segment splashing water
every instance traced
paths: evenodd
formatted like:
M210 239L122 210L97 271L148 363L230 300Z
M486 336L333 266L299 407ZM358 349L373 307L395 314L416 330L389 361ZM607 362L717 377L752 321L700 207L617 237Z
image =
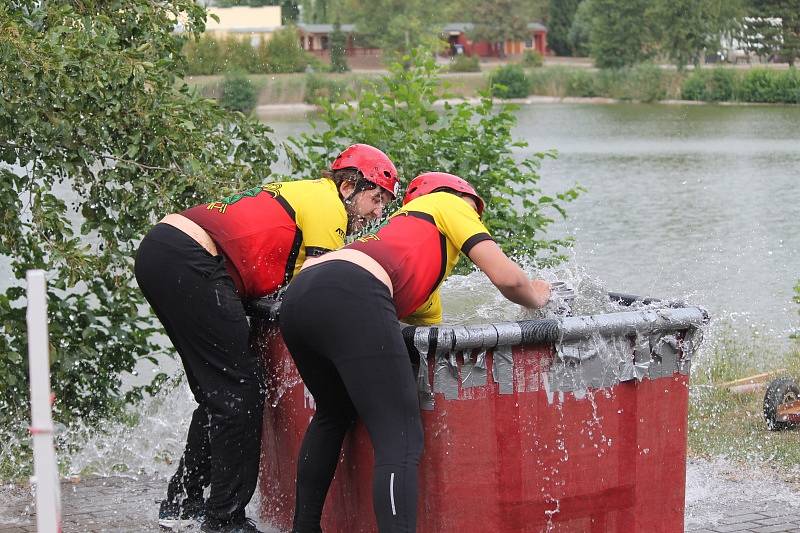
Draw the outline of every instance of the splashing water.
M797 488L787 483L775 480L774 474L762 468L734 463L718 458L713 460L691 459L687 462L686 491L686 529L692 529L701 525L709 529L717 524L728 512L741 507L749 507L761 505L776 505L796 510L800 507L800 500L797 495Z
M75 450L62 458L69 475L93 474L103 476L119 475L168 477L173 474L184 448L186 435L196 404L184 375L179 371L171 387L164 387L160 393L143 401L135 410L133 423L110 419L97 430L82 426L71 428L59 439Z
M98 431L82 427L69 428L59 438L63 448L73 450L61 456L62 470L70 474L137 477L148 476L166 480L173 474L184 447L186 434L195 403L185 379L177 370L172 387L166 387L157 395L147 399L134 408L131 419L107 421ZM687 473L687 523L706 523L722 516L718 502L765 500L778 494L782 502L796 498L790 485L767 481L769 474L742 476L732 482L731 477L735 468L720 461L690 460ZM555 302L541 310L531 311L508 303L479 271L465 276L451 276L443 285L444 322L452 324L472 324L558 316L557 310L561 302ZM608 299L605 284L572 262L555 269L537 270L527 267L527 274L551 281L562 280L575 288L575 297L571 304L573 315L595 314L652 307L640 303L624 308ZM607 453L614 443L603 433L603 421L598 415L596 394L609 394L609 391L588 391L584 398L592 405L592 418L585 421L582 430L588 434L599 457ZM554 484L564 483L558 468L569 461L569 453L562 437L556 441L557 450L546 450L559 455L558 462L550 464L547 475ZM706 333L707 341L696 356L693 371L701 371L704 353L715 346L715 330L711 327ZM543 494L553 505L547 512L550 520L559 512L560 501L551 495ZM746 316L731 315L737 326L746 329L751 325ZM248 512L250 516L258 516L259 494L257 490ZM274 390L270 401L274 404L293 383ZM692 300L692 295L679 295L679 299ZM561 412L563 397L554 406ZM540 444L534 441L528 444L535 450ZM561 414L561 424L568 423Z

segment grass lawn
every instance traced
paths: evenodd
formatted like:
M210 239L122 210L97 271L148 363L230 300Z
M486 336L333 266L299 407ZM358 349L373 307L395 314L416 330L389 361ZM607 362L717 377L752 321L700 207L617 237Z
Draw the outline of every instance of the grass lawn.
M768 340L756 337L747 342L737 341L722 335L707 352L707 359L701 361L692 371L690 394L689 430L688 443L690 456L711 457L723 456L733 460L775 469L784 480L800 483L800 428L777 431L769 431L763 414L764 389L748 393L734 393L718 384L759 373L785 369L779 376L788 376L800 382L800 343L796 343L789 349L770 348Z

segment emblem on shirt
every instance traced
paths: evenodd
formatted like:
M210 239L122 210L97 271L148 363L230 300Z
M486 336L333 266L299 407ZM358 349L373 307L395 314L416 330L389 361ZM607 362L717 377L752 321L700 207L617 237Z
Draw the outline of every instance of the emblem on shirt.
M274 198L280 196L281 183L270 183L262 186L255 187L242 191L221 199L221 200L212 202L207 205L207 210L217 210L221 213L225 213L227 207L245 198L254 197L263 192L265 192Z
M371 240L378 241L381 239L375 234L373 232L372 234L368 234L361 237L357 239L356 240L360 242L365 243Z

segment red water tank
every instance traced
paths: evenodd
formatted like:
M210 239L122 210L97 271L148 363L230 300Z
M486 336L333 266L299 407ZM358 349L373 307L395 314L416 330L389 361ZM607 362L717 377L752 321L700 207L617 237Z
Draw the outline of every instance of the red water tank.
M513 367L506 367L507 379L504 389L490 351L485 357L485 384L465 384L463 355L452 356L453 372L461 373L449 395L434 390L434 409L423 411L425 446L420 467L418 531L423 533L534 532L683 532L688 396L688 373L668 370L640 380L633 379L610 386L569 392L559 391L553 382L554 349L552 344L513 347ZM263 519L283 531L291 528L297 455L305 430L314 410L313 399L305 389L276 327L264 327L255 339L268 371L268 400L265 407L260 482ZM324 509L323 531L352 533L376 531L371 498L372 449L365 428L359 424L346 438L343 454ZM435 368L430 364L428 376L433 383Z

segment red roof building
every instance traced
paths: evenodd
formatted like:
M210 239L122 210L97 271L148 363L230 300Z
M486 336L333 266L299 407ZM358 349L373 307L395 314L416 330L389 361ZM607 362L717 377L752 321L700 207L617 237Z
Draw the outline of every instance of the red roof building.
M340 24L340 30L346 35L345 56L350 68L376 68L381 66L381 50L377 48L370 48L359 45L356 38L357 33L354 24ZM299 23L297 27L302 48L306 51L313 54L327 62L330 62L330 36L334 30L334 24L313 24Z
M514 41L510 40L503 42L501 51L499 43L492 43L485 41L474 41L468 36L474 27L473 23L447 23L442 32L444 37L450 45L450 55L464 54L468 56L489 57L512 56L521 54L528 50L536 51L543 55L551 53L547 46L547 29L543 24L536 22L527 24L528 36L524 41Z

